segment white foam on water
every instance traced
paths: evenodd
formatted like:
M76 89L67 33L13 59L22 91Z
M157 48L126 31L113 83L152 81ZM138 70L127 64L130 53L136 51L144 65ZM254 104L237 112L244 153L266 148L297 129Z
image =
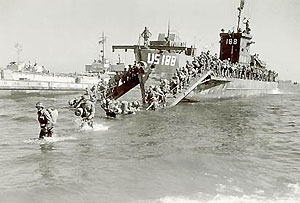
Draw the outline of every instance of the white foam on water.
M25 140L24 139L23 143L28 144L40 144L44 142L44 140L36 138L33 138Z
M54 135L51 137L46 137L43 139L34 138L28 139L23 141L23 143L30 144L44 144L58 142L74 140L78 139L77 138L70 136L60 136Z
M83 126L81 126L82 124L82 122L80 118L79 118L75 119L76 126L77 125L80 129L80 131L105 131L109 129L109 127L102 124L94 123L93 124L93 128L91 127L86 123L85 122Z
M272 94L285 94L279 90L277 87L276 89L272 90Z
M287 187L291 190L291 194L290 195L294 197L298 197L299 199L299 203L300 201L300 187L299 183L294 183L296 184L288 184Z
M214 196L211 196L200 192L196 194L189 197L187 196L168 196L157 199L156 200L140 201L140 203L196 203L300 203L300 186L299 182L294 184L288 184L286 185L289 190L286 194L278 196L270 197L264 197L264 191L260 190L256 190L255 194L251 195L243 195L239 196L218 194ZM220 187L223 188L223 185L219 184Z
M248 196L247 195L241 196L230 196L232 195L227 196L218 194L214 197L210 199L204 198L207 200L201 200L197 198L190 198L181 196L175 197L168 196L157 200L154 200L153 203L296 203L300 202L300 198L290 197L286 197L270 199L254 195ZM152 201L147 201L150 202Z
M84 124L80 129L80 131L93 131L93 128L86 124Z
M93 129L93 131L106 131L110 128L109 127L102 124L99 124L95 123Z
M77 138L70 136L53 136L51 137L45 137L44 140L48 142L59 142L63 141L76 140Z
M80 130L83 131L106 131L110 128L109 127L102 124L100 124L94 123L93 128L88 125L89 124L84 124L83 127L82 126Z

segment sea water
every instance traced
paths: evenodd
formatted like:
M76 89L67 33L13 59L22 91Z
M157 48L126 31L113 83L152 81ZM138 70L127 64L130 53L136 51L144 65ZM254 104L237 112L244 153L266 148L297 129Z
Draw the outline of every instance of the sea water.
M121 116L115 119L107 119L97 104L94 128L80 128L80 122L72 110L68 108L67 101L74 97L70 95L37 96L14 95L0 98L0 202L61 202L148 203L242 203L273 203L300 202L300 89L298 85L278 91L271 95L256 96L214 100L207 100L197 103L181 103L173 108L156 111L141 111L133 115ZM53 106L59 110L59 116L53 137L37 141L39 130L35 106L36 101L41 101L47 106Z

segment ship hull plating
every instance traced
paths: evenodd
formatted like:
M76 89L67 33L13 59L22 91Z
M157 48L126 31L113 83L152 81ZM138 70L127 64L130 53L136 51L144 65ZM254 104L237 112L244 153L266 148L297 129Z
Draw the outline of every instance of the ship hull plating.
M275 94L278 90L278 82L269 82L252 80L238 79L234 78L222 79L213 77L210 81L204 84L200 85L185 98L186 100L193 101L200 101L206 99L210 99L216 98L220 99L225 98L240 97L256 95L269 94Z
M60 82L38 81L24 81L4 80L0 80L0 95L4 95L23 94L59 94L74 93L85 90L85 88L89 87L93 84L80 84L64 82Z

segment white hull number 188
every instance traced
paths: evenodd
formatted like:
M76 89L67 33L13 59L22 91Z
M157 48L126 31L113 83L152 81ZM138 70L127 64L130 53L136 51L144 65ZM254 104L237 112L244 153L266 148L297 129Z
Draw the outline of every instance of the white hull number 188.
M233 45L231 44L236 45L238 41L236 40L238 39L234 39L228 38L230 39L226 39L226 44Z
M164 65L169 66L175 66L177 58L176 56L167 55L151 53L148 53L148 57L147 62L149 64Z

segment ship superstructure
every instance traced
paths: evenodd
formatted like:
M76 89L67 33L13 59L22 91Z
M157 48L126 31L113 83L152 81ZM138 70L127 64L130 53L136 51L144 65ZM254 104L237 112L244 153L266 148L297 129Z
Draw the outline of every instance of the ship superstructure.
M141 44L133 45L116 45L112 46L112 50L114 51L119 49L127 51L129 49L134 50L135 58L136 62L146 62L150 66L155 66L151 75L151 77L164 78L168 78L175 73L176 68L181 67L186 65L186 61L192 61L195 54L196 48L192 46L188 47L184 41L183 43L177 34L171 33L169 27L167 34L163 33L158 34L157 40L149 40L152 34L146 26L144 30L140 36L145 41L141 46Z
M87 73L91 73L102 74L110 72L120 72L124 71L125 65L126 64L122 63L120 58L119 56L119 61L115 64L113 64L106 58L105 53L105 47L107 39L103 32L102 35L100 38L98 43L100 48L99 50L98 59L94 59L94 60L91 64L87 64L85 65L85 69Z

